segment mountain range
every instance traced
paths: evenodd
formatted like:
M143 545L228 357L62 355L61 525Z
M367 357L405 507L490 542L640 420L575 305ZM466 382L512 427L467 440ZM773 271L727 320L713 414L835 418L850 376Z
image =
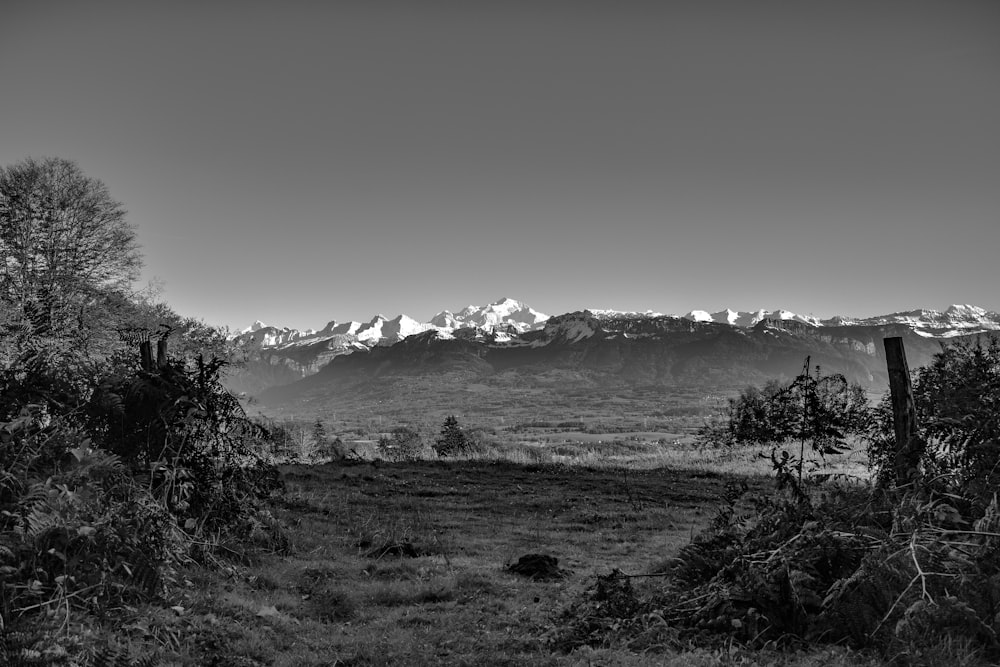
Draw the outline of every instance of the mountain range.
M775 377L795 376L807 356L831 372L840 372L860 383L876 387L886 382L882 339L888 336L903 336L911 366L925 365L944 341L1000 330L1000 315L972 305L954 305L942 311L921 309L863 318L841 317L821 319L784 310L689 312L683 316L606 310L587 310L551 317L506 297L483 307L469 306L457 312L443 311L424 324L402 314L390 320L379 314L367 323L332 321L319 331L280 329L258 323L233 337L247 360L230 379L231 388L257 396L264 402L286 402L364 383L392 390L385 378L427 376L459 370L465 381L477 381L510 371L524 377L553 372L571 374L593 388L632 383L737 387Z
M470 305L455 313L444 309L424 324L402 313L390 320L380 313L366 323L354 321L342 323L331 321L321 330L281 328L266 325L260 320L233 336L240 344L265 348L280 348L288 346L309 346L338 337L349 337L367 349L375 345L391 345L409 336L431 330L447 335L459 329L500 329L515 334L541 329L549 317L514 299L504 298L485 306ZM802 315L781 309L774 310L736 311L726 309L716 312L693 310L681 316L667 315L697 322L712 322L744 328L753 327L764 321L798 322L817 327L904 324L922 336L942 338L1000 329L1000 314L972 305L951 305L944 311L920 309L864 318L839 316L823 319L810 315ZM662 313L648 311L641 313L610 310L587 309L596 316L664 317Z

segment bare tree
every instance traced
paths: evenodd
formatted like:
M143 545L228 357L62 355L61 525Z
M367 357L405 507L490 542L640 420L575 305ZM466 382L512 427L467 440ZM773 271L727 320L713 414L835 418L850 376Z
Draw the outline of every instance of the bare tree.
M74 323L82 320L84 309L99 296L121 290L137 279L142 260L133 227L126 220L126 212L122 204L111 197L104 183L85 175L75 162L59 158L29 159L0 169L0 298L16 311L38 333L74 327Z

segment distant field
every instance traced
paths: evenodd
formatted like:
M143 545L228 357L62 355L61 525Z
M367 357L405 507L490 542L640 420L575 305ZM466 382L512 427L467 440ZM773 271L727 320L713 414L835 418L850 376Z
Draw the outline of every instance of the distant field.
M427 434L436 433L446 416L455 414L464 427L484 429L501 435L540 428L595 433L647 433L690 434L724 406L727 398L739 390L732 387L633 386L599 387L554 382L548 386L523 386L523 379L515 374L497 374L486 382L470 382L460 374L443 374L432 378L395 377L374 379L370 382L317 393L291 405L277 407L248 404L248 411L275 418L325 422L330 433L385 431L396 425L405 424Z
M627 440L639 442L668 443L691 437L690 433L674 431L654 431L593 433L589 432L565 431L556 431L544 435L543 439L547 442L564 442L597 443L611 442L617 440Z

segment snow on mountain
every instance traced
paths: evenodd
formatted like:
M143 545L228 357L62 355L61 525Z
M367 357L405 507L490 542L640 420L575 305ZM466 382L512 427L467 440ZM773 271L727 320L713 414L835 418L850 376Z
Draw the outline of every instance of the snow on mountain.
M470 305L455 313L446 310L437 314L431 319L430 324L443 329L454 329L468 327L477 327L485 329L508 324L512 325L521 333L537 329L550 317L539 312L516 300L508 298L503 298L495 302L481 307Z
M304 334L298 330L286 328L279 328L265 325L256 328L252 327L243 330L237 337L246 344L256 345L258 347L277 347L294 343L300 339Z
M712 319L717 322L737 326L747 326L738 324L742 316L745 315L727 308L723 310L712 314Z
M368 323L359 327L354 334L358 341L370 345L391 345L411 335L418 334L433 328L431 324L424 324L402 314L390 320L379 314Z
M383 315L378 314L369 322L359 327L355 334L359 342L362 342L374 345L382 338L382 327L387 320Z
M781 309L770 311L763 310L751 311L735 311L727 308L723 310L713 313L703 310L693 310L684 315L682 318L697 322L714 322L744 328L752 327L765 320L792 320L815 326L820 325L820 320L812 315L805 316Z
M304 347L324 343L327 350L340 350L345 353L378 345L390 345L412 335L434 330L439 338L450 338L459 334L496 343L513 343L518 335L544 328L547 332L543 339L581 340L594 334L596 323L610 320L641 321L665 317L662 313L650 311L641 312L594 309L551 318L514 299L504 298L484 306L467 306L456 313L446 310L437 313L429 322L421 323L403 314L391 319L379 314L366 323L331 321L319 331L272 327L258 321L234 336L245 344L260 348ZM802 315L784 309L747 311L735 311L728 308L720 311L692 310L681 318L693 322L726 324L739 328L751 328L766 320L794 321L808 326L879 326L897 324L908 326L922 336L939 338L1000 329L1000 314L970 304L954 304L943 311L919 309L863 318L839 316L822 320L811 315ZM630 325L629 333L637 332L636 325ZM531 343L540 345L541 338Z
M943 311L924 309L918 309L865 318L833 318L843 325L878 325L901 324L909 327L922 336L928 337L945 338L987 331L1000 330L1000 313L988 311L980 307L966 304L953 304Z
M683 316L684 319L686 319L697 322L711 322L715 321L713 315L703 310L693 310Z
M395 318L384 322L382 328L382 336L380 342L383 345L395 343L409 336L430 330L432 327L428 324L421 323L403 314Z
M257 320L250 326L243 329L238 332L241 335L249 333L253 333L258 331L267 327L267 325L261 321Z
M362 326L361 322L352 321L339 323L335 320L331 320L324 328L317 333L321 336L326 335L355 335Z
M430 320L430 324L441 329L455 329L460 328L462 323L455 316L451 311L445 310L437 314Z
M658 317L664 317L663 313L648 310L640 312L638 311L623 311L611 309L587 309L587 311L598 317L613 317L617 318L621 317L630 318L647 317L651 318Z
M543 335L532 341L531 347L542 347L556 341L567 343L573 343L594 336L598 329L596 320L614 316L604 313L596 317L592 311L581 311L567 314L552 318L547 321L543 329Z
M964 304L951 305L945 312L945 315L953 319L962 319L967 321L974 320L982 322L991 319L987 310L976 306Z
M704 310L693 310L684 315L684 319L697 322L716 322L744 328L752 327L765 320L797 321L812 326L877 326L895 324L905 325L926 336L935 337L948 337L980 331L1000 330L1000 313L992 312L977 306L965 304L950 305L945 311L920 309L864 318L841 316L823 319L810 315L803 315L782 309L749 311L735 311L728 309L712 313Z
M430 322L421 323L403 313L391 320L380 314L365 323L353 321L339 323L333 319L320 331L270 327L259 321L237 333L234 337L249 345L264 348L300 347L324 343L342 345L345 350L355 348L345 345L344 340L358 343L363 348L379 345L390 345L412 335L435 329L441 338L450 338L455 331L465 329L474 330L473 336L489 336L496 341L510 340L511 336L541 328L549 317L514 299L504 298L485 306L468 306L457 313L445 310L433 317Z
M780 309L769 314L769 319L792 320L815 326L820 326L821 320L811 315L802 315L781 309Z

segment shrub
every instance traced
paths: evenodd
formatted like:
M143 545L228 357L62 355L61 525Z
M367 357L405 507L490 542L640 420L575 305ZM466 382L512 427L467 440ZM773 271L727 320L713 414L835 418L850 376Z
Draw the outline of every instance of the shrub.
M811 371L807 357L802 372L790 383L785 385L773 380L762 389L748 387L736 399L730 399L727 412L722 422L706 425L699 433L702 444L716 445L755 444L775 444L771 457L779 485L790 488L796 495L803 495L802 479L807 442L812 452L821 458L848 449L847 436L867 434L873 419L864 390L860 385L848 383L843 374L822 375L819 365ZM778 445L798 441L799 451L797 456L777 450Z
M846 435L866 433L870 425L871 416L864 390L859 384L849 384L841 374L822 375L819 365L810 370L808 357L803 370L791 383L785 384L772 380L762 388L748 387L735 399L730 399L722 430L729 444L758 444L781 443L791 440L810 440L818 453L832 453L840 448Z
M252 444L269 437L263 427L247 418L236 398L223 389L218 376L225 364L217 359L206 361L199 356L190 367L184 361L172 361L157 370L136 370L130 377L113 376L101 382L88 404L91 429L98 445L120 456L140 474L149 476L152 491L189 532L214 532L242 523L247 515L256 509L258 501L278 488L277 469L261 460Z
M278 549L287 546L277 525L260 503L278 484L277 471L254 455L255 444L267 434L248 421L236 401L217 383L221 361L171 362L155 370L142 370L129 363L108 364L75 352L53 353L59 346L43 340L33 340L0 375L0 647L0 662L22 659L38 647L62 642L51 632L97 621L112 623L129 605L166 596L171 590L175 566L197 552L214 560L212 548L227 539ZM102 367L114 370L105 380L95 380ZM80 614L92 614L90 621L76 620Z
M17 418L0 424L0 459L4 472L0 492L0 612L8 629L25 625L46 628L45 619L68 623L71 609L100 613L162 594L175 565L184 555L187 545L176 531L176 518L132 476L116 455L93 449L88 438L64 416L46 416L41 410L25 408ZM60 619L53 619L50 611L62 610Z
M402 426L396 428L387 436L380 437L378 444L378 450L380 455L388 461L407 461L418 460L423 452L424 446L421 436L414 430L408 427Z
M969 508L974 518L980 516L992 499L1000 478L997 462L1000 458L1000 338L991 337L946 345L930 364L918 372L912 385L920 438L926 443L922 463L925 480L941 493L956 495L975 506ZM896 444L893 431L891 410L885 398L877 411L878 416L870 432L870 459L878 477L885 484L891 475Z

